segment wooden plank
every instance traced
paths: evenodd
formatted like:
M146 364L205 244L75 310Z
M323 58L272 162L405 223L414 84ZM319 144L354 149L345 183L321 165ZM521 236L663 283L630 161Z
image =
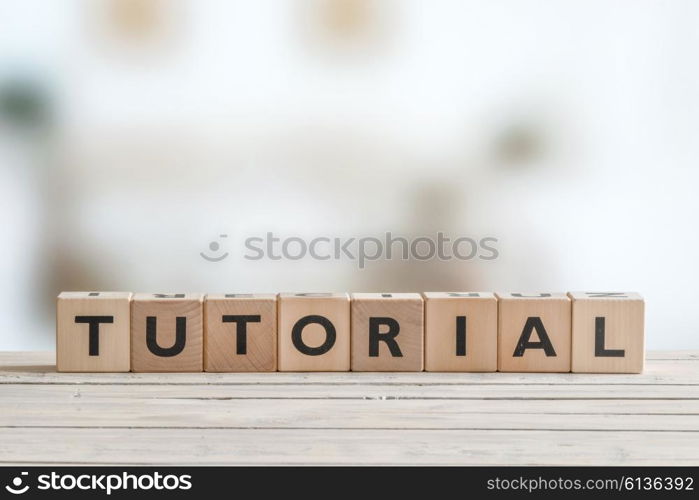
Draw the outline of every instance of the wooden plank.
M699 361L699 351L694 350L681 350L677 351L646 351L646 360L668 360Z
M187 373L159 374L124 374L98 373L92 374L4 372L0 373L0 384L85 385L138 385L205 386L209 385L234 386L252 385L289 386L309 385L334 387L371 386L416 386L429 387L454 385L462 387L471 385L494 386L512 385L535 386L608 386L645 387L654 385L661 386L692 387L699 386L699 367L688 367L674 373L635 375L597 375L577 374L571 377L563 374L529 374L523 377L517 374L443 373L424 373L424 380L415 380L415 374L363 374L347 373L342 375L329 373L295 374L270 373L265 376L261 374L227 373L211 373L191 374Z
M0 463L26 464L47 462L49 456L54 464L84 463L89 464L159 465L172 464L270 464L337 464L376 465L393 464L422 465L427 464L456 465L696 465L699 461L699 432L659 432L462 430L293 430L262 429L252 430L202 429L64 429L57 433L55 429L4 429L0 431Z
M614 385L586 384L568 385L536 384L457 384L435 385L385 384L335 384L331 383L283 384L201 384L48 384L36 384L0 384L0 397L5 398L14 393L26 398L28 394L41 399L50 398L54 394L61 394L70 397L101 392L113 396L121 394L128 398L138 395L142 397L165 397L211 399L345 399L360 400L365 399L492 400L496 399L517 400L537 399L542 400L583 400L594 399L627 400L661 399L672 400L699 400L699 385Z
M536 406L530 401L496 405L481 405L482 401L366 400L361 401L331 400L300 401L296 400L233 400L143 399L137 396L132 399L93 399L79 398L63 401L27 401L9 400L0 416L0 427L67 427L188 428L215 428L238 429L250 428L325 429L481 429L560 430L672 431L699 431L699 414L696 401L691 408L678 409L669 401L655 401L627 408L618 403L614 414L611 405L601 405L592 410L587 407L587 402L569 402L564 411L557 411L560 403Z
M414 374L402 376L398 374L388 376L358 377L350 372L343 376L335 377L328 373L308 374L287 377L283 374L272 374L268 377L245 374L202 374L193 377L192 374L170 374L166 377L159 374L125 374L113 377L108 374L95 374L76 376L72 374L30 373L0 374L0 385L11 384L38 385L155 385L169 386L178 385L203 386L235 386L239 387L247 385L280 387L299 386L362 388L379 386L388 387L421 387L426 389L431 387L506 386L518 386L531 387L544 386L553 387L600 386L600 391L604 387L624 387L641 389L649 386L685 388L690 392L699 385L699 366L690 373L678 373L635 379L622 375L608 375L609 380L605 381L598 376L585 377L581 374L572 378L546 375L526 377L526 381L517 376L501 374L459 374L455 377L441 377L449 374L435 374L425 373L425 379L421 381L414 380ZM441 375L437 377L429 377L429 375Z
M697 465L699 457L699 352L649 353L646 370L642 375L425 373L286 373L56 374L53 353L0 353L0 463L174 464L331 464L632 465Z
M79 407L82 411L89 410L91 405L110 405L123 407L134 402L143 409L159 404L188 404L195 403L205 405L218 402L230 402L235 405L251 405L256 409L265 404L282 408L288 402L303 406L331 404L338 401L354 407L359 403L376 401L380 403L399 401L409 404L414 401L450 407L451 402L459 402L459 412L478 413L533 413L562 414L571 413L582 414L599 413L620 415L635 414L699 415L699 399L663 399L575 398L525 398L521 399L507 398L406 398L387 396L348 398L306 398L293 396L271 397L240 397L233 392L223 395L213 395L205 391L198 391L189 387L176 386L163 394L158 386L144 386L133 392L129 387L91 386L76 388L72 386L52 386L38 391L21 386L0 387L0 398L8 412L20 407L34 408L43 405L62 405ZM211 387L218 391L219 387ZM143 389L157 389L152 391Z
M527 374L509 373L332 373L132 373L125 374L111 373L78 374L72 373L56 373L53 364L42 364L47 356L8 356L0 354L0 384L14 383L37 384L190 384L202 385L273 384L305 384L309 383L343 385L402 385L419 384L423 386L433 385L485 383L490 384L548 384L552 385L585 384L613 385L618 384L637 385L660 384L685 385L699 385L699 367L695 361L659 360L649 361L643 374L554 374L532 373Z

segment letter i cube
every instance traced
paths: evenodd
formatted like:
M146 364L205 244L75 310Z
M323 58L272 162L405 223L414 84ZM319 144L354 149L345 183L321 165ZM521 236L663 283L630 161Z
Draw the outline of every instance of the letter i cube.
M490 292L424 292L425 302L425 370L440 372L493 372L497 370L497 316L498 306L496 296Z

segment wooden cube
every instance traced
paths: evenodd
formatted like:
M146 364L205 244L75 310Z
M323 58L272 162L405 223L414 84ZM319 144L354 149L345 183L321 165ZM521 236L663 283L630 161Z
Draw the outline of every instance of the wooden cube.
M282 293L278 300L278 371L349 371L350 365L350 305L348 293Z
M572 301L572 371L580 373L642 373L644 365L644 300L639 294L630 292L569 292Z
M210 372L270 372L277 370L277 294L207 294L204 304L204 370Z
M58 372L129 372L131 360L130 347L130 303L132 294L128 292L62 292L57 299L56 334L56 363Z
M132 372L201 372L203 368L203 295L195 293L170 293L164 294L138 293L133 296L131 326Z
M492 292L424 292L425 302L425 370L439 372L493 372L497 370L497 299Z
M498 293L498 366L498 370L505 372L571 372L571 301L565 293Z
M423 325L423 299L419 293L353 293L352 298L352 361L351 366L353 371L423 371L424 336Z

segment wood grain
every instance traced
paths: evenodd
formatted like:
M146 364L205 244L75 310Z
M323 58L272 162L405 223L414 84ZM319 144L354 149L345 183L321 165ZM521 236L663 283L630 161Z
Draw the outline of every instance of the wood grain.
M569 292L572 301L572 371L579 373L638 373L643 372L645 347L644 336L644 300L639 294L628 292L621 293ZM604 353L596 353L596 331L602 326L604 337Z
M63 372L129 372L131 363L130 340L130 302L132 294L128 292L63 292L57 297L56 310L56 360L57 370ZM108 318L109 322L100 323L96 325L98 335L96 347L98 352L90 353L90 324L77 322L80 317L97 317Z
M53 353L0 353L0 464L122 464L126 465L193 464L329 464L416 465L699 465L699 352L650 352L643 374L503 373L236 373L56 373Z
M278 371L350 371L350 304L349 295L345 293L312 294L294 293L281 293L278 299ZM302 353L294 340L294 328L300 332L300 342L311 349ZM313 321L302 327L300 321L310 317L321 318L329 324L325 325Z
M353 293L352 301L352 371L422 371L424 366L424 316L422 295L415 293ZM378 349L373 353L370 340L371 322L376 319L386 319L394 321L393 325L397 328L395 337L392 338L395 352L389 347L389 343L384 341L378 342ZM391 325L382 324L377 332L383 334L391 332Z
M699 461L699 432L656 432L640 431L624 432L592 431L515 430L329 429L127 429L120 428L89 429L26 429L0 428L0 464L171 465L496 465L687 465L696 466Z
M498 370L504 372L571 372L571 301L565 293L516 293L506 292L495 294L498 298ZM543 343L541 326L550 341L551 351L547 352L543 347L526 348L523 352L517 353L518 344L526 337L525 331L532 334L528 339L532 344ZM539 325L536 329L527 328L528 325Z
M497 370L497 300L494 294L489 292L425 292L423 296L425 300L425 371L462 372L493 372ZM457 341L457 331L460 322L462 322L463 348L462 352Z
M277 294L207 294L204 304L204 370L211 372L268 372L277 370ZM240 316L255 319L244 323L246 332L244 353L238 353L237 344L237 324L233 322L224 322L224 316Z
M171 293L164 294L138 293L133 295L131 311L131 345L132 357L131 366L133 372L201 372L203 368L203 295L194 293L175 294ZM147 346L147 323L149 317L156 319L155 326L157 345L164 349L175 348L177 340L177 318L185 318L184 336L185 340L183 349L177 355L167 356L157 355Z

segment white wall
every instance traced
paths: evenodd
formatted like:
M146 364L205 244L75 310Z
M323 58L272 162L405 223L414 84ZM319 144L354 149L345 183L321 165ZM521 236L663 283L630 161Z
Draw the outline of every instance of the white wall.
M699 144L699 68L697 64L699 3L688 1L507 1L481 2L357 1L347 15L340 2L171 2L143 2L155 8L151 29L133 38L108 12L110 3L5 1L0 8L0 83L27 75L43 84L57 111L49 137L18 136L8 124L0 130L4 238L1 253L0 349L51 348L51 299L58 288L244 290L433 288L638 290L646 297L649 349L699 349L699 310L692 305L699 244L696 227ZM285 235L423 234L443 231L499 237L500 258L494 262L412 264L377 263L359 272L351 262L249 262L240 258L243 238L273 230ZM214 267L197 255L219 233L229 233L233 257Z

